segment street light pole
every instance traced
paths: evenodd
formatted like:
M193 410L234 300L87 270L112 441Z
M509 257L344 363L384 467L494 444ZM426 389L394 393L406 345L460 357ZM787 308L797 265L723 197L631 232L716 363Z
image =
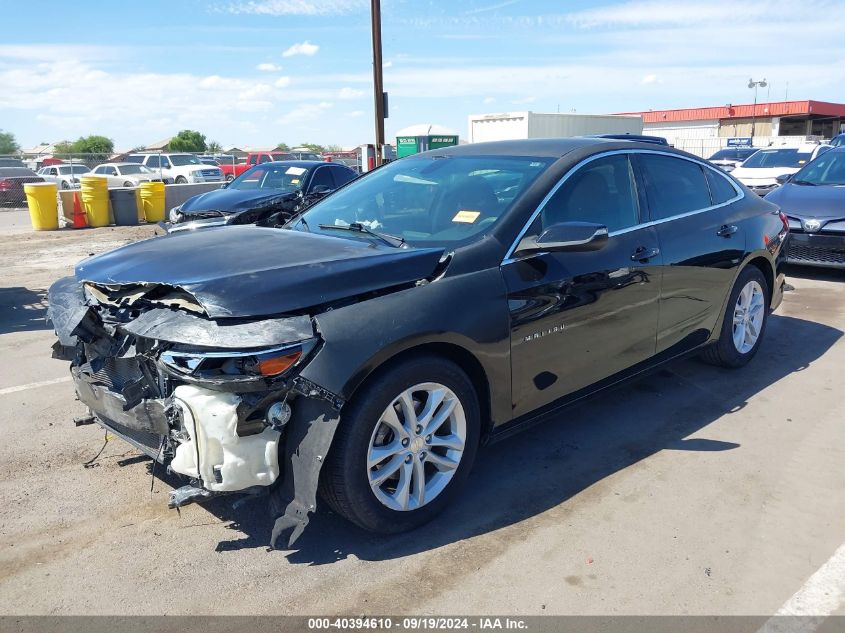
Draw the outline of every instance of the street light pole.
M754 88L754 101L752 113L752 126L751 131L752 145L753 147L753 140L755 129L756 115L757 95L757 91L758 87L766 87L767 83L765 77L763 80L755 81L749 77L748 87L749 89Z
M384 125L384 100L382 66L381 20L380 9L380 0L371 0L372 37L373 57L374 98L375 114L375 166L381 165L383 148L385 140Z

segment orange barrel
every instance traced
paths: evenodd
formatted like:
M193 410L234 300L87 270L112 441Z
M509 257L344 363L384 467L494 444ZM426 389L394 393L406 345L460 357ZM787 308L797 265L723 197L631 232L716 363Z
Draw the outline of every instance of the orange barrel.
M50 182L36 182L34 183L24 183L24 189L33 229L37 231L44 230L58 230L57 184Z
M142 203L143 212L147 222L157 222L165 220L165 186L163 182L150 181L152 182L142 182L140 185L140 195Z
M84 175L80 177L81 183L81 194L83 210L85 214L88 227L101 227L110 225L108 182L105 177Z

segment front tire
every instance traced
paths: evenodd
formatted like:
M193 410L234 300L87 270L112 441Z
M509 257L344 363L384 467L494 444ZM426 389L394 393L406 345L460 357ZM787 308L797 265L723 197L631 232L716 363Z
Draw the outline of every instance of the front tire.
M447 506L466 480L476 454L480 433L480 414L477 396L471 381L460 367L446 358L421 354L390 365L374 376L345 408L321 477L320 494L337 513L366 530L386 534L411 530L431 520Z
M737 368L746 365L756 353L763 337L768 319L770 300L770 290L763 274L756 266L750 265L741 271L732 289L723 320L719 340L702 354L702 359L711 364L731 368Z
M182 176L178 176L175 180L175 184L187 184L187 180L186 178Z
M234 176L230 174L228 175L227 175L225 179L228 184L234 180Z

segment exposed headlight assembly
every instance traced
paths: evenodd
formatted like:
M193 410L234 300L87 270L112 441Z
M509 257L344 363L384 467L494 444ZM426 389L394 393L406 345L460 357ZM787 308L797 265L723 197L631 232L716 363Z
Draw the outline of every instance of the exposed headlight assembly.
M171 208L168 215L170 223L177 223L181 220L182 216L181 211L182 206L178 204L178 206Z
M289 372L306 358L316 345L316 338L308 340L259 350L243 351L228 350L224 351L184 351L176 349L163 352L160 357L160 361L170 373L194 381L210 380L235 381L251 381L259 379L273 379L281 377Z

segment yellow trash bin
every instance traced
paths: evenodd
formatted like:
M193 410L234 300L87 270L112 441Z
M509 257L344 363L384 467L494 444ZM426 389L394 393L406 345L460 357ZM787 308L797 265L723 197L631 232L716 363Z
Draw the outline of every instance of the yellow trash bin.
M57 184L50 182L38 182L36 183L25 183L24 188L33 229L38 231L43 230L58 230Z
M88 227L101 227L110 225L109 210L109 206L108 183L106 177L92 176L81 176L81 194L83 210L85 214Z
M147 222L158 222L165 220L165 186L163 182L142 182L139 188L143 211Z

